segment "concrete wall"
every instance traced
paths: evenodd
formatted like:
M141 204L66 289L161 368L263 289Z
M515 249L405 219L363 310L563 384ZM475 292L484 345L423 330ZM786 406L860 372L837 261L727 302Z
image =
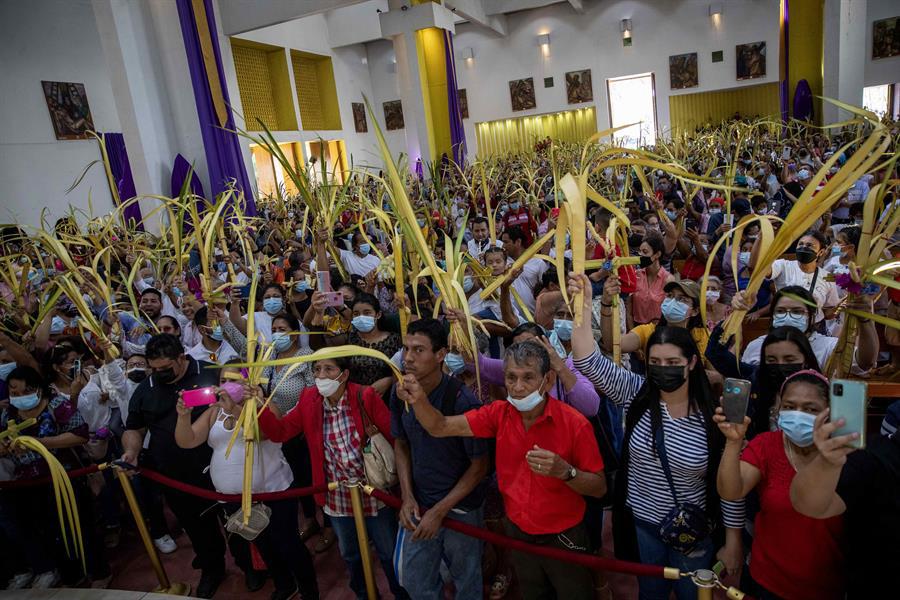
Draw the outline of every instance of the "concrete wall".
M872 25L874 21L892 17L900 17L900 3L896 0L868 0L867 7L867 24L865 38L865 86L870 86L895 83L900 82L900 56L874 60L872 58Z

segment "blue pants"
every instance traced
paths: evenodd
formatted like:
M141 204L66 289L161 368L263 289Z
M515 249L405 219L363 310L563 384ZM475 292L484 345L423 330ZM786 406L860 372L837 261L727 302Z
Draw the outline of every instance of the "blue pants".
M392 593L399 599L409 598L398 582L393 566L392 559L398 524L396 512L388 507L384 507L374 516L365 516L366 528L369 539L374 545ZM359 599L367 598L362 562L354 520L352 516L331 517L331 523L337 539L341 555L347 566L350 573L350 587Z
M641 563L673 567L685 572L711 567L715 550L711 538L704 539L690 555L685 555L667 546L658 536L659 525L635 519L635 526ZM658 578L639 577L639 600L668 600L673 589L678 600L695 600L697 596L696 587L689 578L682 578L675 582Z
M482 566L483 543L479 540L443 527L439 529L436 537L431 540L412 540L412 532L400 527L398 535L395 557L399 581L413 600L440 600L444 598L444 583L441 577L441 562L446 564L455 586L457 600L479 600L483 599ZM483 507L464 514L449 512L447 517L475 526L483 526Z

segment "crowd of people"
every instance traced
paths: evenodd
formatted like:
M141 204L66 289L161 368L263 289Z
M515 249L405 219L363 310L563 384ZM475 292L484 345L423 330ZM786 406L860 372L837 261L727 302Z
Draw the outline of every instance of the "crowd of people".
M860 311L850 338L853 377L886 378L900 365L900 333L875 321L900 314L900 294L890 286L856 292L841 284L860 249L864 208L878 185L887 190L874 213L894 219L898 173L891 161L860 177L780 260L764 265L760 223L730 231L750 215L785 218L811 182L837 152L831 176L858 150L849 138L805 131L785 139L758 127L743 144L721 145L684 167L709 186L687 184L684 177L650 169L634 178L627 167L600 170L592 181L628 216L627 232L614 254L638 259L616 267L594 232L606 232L615 215L600 205L589 207L585 257L573 257L571 240L555 241L520 260L559 219L561 163L577 153L548 149L496 160L480 185L469 185L475 169L437 168L439 181L411 177L406 187L438 266L447 264L446 247L458 247L467 311L445 302L431 275L409 271L403 289L385 266L391 262L393 235L366 217L365 202L389 212L392 200L377 178L353 177L346 188L356 199L330 227L314 227L302 202L292 197L261 204L261 216L243 231L232 221L213 246L187 245L183 271L141 250L171 243L130 227L112 228L105 252L86 242L94 232L76 219L61 219L51 233L60 247L13 225L2 231L3 270L0 346L0 428L35 418L25 433L38 438L68 469L118 459L221 494L241 494L247 449L231 440L247 398L258 401L260 442L252 460L252 492L275 492L330 482L363 481L379 435L392 446L399 511L368 495L362 499L366 530L394 598L441 599L450 583L457 598L610 598L607 578L582 566L481 542L442 525L449 518L544 547L608 555L689 572L718 564L737 586L760 599L877 598L896 592L890 567L900 565L900 440L893 406L880 434L870 430L864 450L850 447L862 432L831 436L842 423L829 421L829 364L839 345L848 307ZM168 554L177 548L166 510L186 533L200 574L193 594L211 599L226 575L226 548L242 571L248 592L274 581L273 599L320 597L313 555L337 544L356 597L368 597L349 488L342 485L311 497L264 501L269 524L253 541L267 568L259 571L246 538L223 531L241 504L210 501L152 482L138 472L132 477L157 550ZM0 490L0 564L10 590L110 582L109 554L127 522L116 478L104 472L72 480L82 523L87 572L62 550L53 496L40 487ZM54 281L77 269L92 269L113 288L111 298L82 287L83 298L54 293ZM0 444L5 480L48 475L42 457ZM725 378L747 379L751 388L744 422L727 419L720 402ZM693 582L640 577L640 599L695 598ZM768 330L740 347L722 331L731 311L748 311L747 324L769 323ZM259 386L246 379L249 331L283 364L266 366ZM454 343L450 328L475 324L471 352ZM382 352L324 357L317 350L347 345ZM213 388L213 404L187 403L185 391ZM583 273L572 265L586 259L604 263ZM752 275L766 276L759 290L747 291ZM493 294L480 293L499 277L502 282Z

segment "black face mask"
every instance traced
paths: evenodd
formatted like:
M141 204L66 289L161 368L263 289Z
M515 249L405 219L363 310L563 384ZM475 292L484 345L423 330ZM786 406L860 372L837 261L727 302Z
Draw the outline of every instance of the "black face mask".
M634 248L639 247L643 240L643 236L639 234L632 234L628 236L628 243L630 247Z
M134 369L127 374L128 379L136 383L140 383L145 379L147 375L146 370L142 369Z
M817 258L817 253L811 249L806 247L796 249L796 257L797 261L801 264L808 264L814 262Z
M155 380L162 384L169 384L174 382L176 378L176 374L174 368L170 367L169 368L160 370L155 370L153 374Z
M767 364L763 365L764 371L772 383L779 389L783 383L787 378L803 369L804 367L802 363L789 363L787 364Z
M642 268L646 268L650 266L653 262L651 257L643 256L644 255L640 256L640 262L639 267Z
M686 382L685 371L685 366L680 366L648 365L647 370L648 379L660 389L665 392L672 392L680 388Z

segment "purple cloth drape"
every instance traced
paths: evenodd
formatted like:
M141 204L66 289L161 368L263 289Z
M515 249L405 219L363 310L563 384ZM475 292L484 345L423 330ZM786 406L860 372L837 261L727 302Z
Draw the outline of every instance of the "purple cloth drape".
M783 58L784 62L783 66L782 79L779 86L781 117L783 122L787 123L789 116L789 46L789 0L782 0L784 19L781 44L783 44ZM783 135L787 135L786 128Z
M179 197L184 186L185 181L189 173L191 174L190 187L191 193L201 198L205 198L204 189L195 171L192 171L192 166L183 155L179 153L176 157L172 172L171 183L171 196L176 198Z
M793 117L798 120L803 121L814 119L813 102L813 95L810 87L806 79L801 79L797 84L794 94L793 111Z
M136 189L122 133L103 133L103 139L110 166L110 170L116 186L120 202L125 202L137 196ZM141 210L138 202L133 202L124 209L123 214L126 222L134 222L138 230L144 230Z
M458 88L456 74L453 41L453 35L449 30L444 30L446 75L447 75L448 108L450 124L451 141L454 161L459 165L463 165L466 157L466 148L465 133L458 100Z
M244 192L244 215L255 216L257 212L253 196L253 189L246 171L238 136L234 132L235 126L223 69L212 0L204 0L207 21L223 96L227 109L228 117L224 127L219 127L210 89L210 84L205 68L191 0L176 0L198 114L206 158L212 195L217 195L225 191L232 181L237 191Z

